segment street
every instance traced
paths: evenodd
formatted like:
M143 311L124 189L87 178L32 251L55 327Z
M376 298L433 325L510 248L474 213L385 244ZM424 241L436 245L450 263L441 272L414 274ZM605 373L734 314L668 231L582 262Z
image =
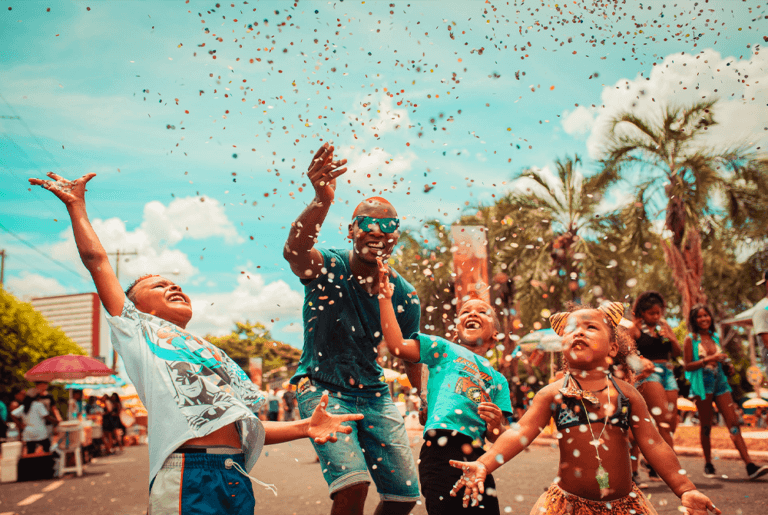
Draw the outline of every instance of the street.
M123 454L94 460L80 479L71 475L61 480L0 484L0 515L72 515L85 513L116 515L140 515L145 513L147 500L148 455L146 446L126 447ZM278 487L278 497L254 484L258 515L314 514L325 515L330 512L331 502L311 445L307 440L267 447L252 474L264 482L273 483ZM747 481L741 461L728 459L714 460L718 474L725 477L706 479L702 475L703 463L701 458L682 457L681 462L698 488L708 495L724 513L746 515L765 515L768 511L768 481L765 477L753 482ZM512 462L495 473L503 513L527 515L538 496L548 487L554 477L557 465L558 450L549 446L533 445ZM661 515L678 514L679 501L663 483L652 483L645 492ZM364 513L372 514L379 499L372 485ZM412 448L416 457L422 442L417 433L410 436L416 440ZM413 510L414 515L426 515L425 507L420 504Z

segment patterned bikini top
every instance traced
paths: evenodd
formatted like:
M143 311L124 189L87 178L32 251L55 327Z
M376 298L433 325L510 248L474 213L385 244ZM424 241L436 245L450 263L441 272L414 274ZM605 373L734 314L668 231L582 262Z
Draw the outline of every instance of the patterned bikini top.
M595 423L602 423L605 419L594 420L588 419L589 415L585 410L580 397L572 397L568 396L564 393L555 410L554 416L556 427L559 430L581 425L586 425L590 422ZM612 376L607 375L618 393L618 403L616 411L608 420L608 424L618 427L624 430L628 430L630 425L631 410L629 400L623 393ZM563 385L567 388L570 381L575 382L581 392L581 386L576 379L569 374L564 377Z

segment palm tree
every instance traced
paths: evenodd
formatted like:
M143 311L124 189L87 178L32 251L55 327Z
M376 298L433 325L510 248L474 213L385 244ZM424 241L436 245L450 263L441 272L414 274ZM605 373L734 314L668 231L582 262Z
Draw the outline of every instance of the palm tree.
M611 121L608 142L602 161L603 168L615 175L631 171L643 178L637 188L637 205L641 206L642 216L647 217L646 209L657 205L659 214L665 210L665 228L671 232L671 239L662 241L666 263L671 269L675 285L681 294L683 313L687 313L691 306L707 300L701 288L704 264L701 247L701 227L707 218L722 216L724 210L712 200L719 198L725 198L727 216L747 218L753 215L754 202L748 196L754 193L755 184L765 181L747 147L717 151L704 147L701 141L703 134L718 122L714 121L713 110L716 99L684 107L664 107L658 120L624 111Z
M605 252L598 243L598 236L604 233L610 220L600 210L600 205L609 186L618 179L613 169L606 168L586 178L576 170L581 163L579 155L555 160L555 178L550 178L540 169L525 170L520 176L534 183L526 193L517 196L517 203L550 223L550 230L546 235L548 240L542 247L542 252L536 261L535 272L556 278L557 284L566 284L572 301L579 297L581 273L594 274L599 264L607 261L598 255ZM562 298L554 297L550 309L559 309Z

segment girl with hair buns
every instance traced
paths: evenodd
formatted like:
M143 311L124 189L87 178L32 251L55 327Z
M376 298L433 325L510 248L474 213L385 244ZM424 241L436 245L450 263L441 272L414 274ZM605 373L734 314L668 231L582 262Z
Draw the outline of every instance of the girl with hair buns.
M676 407L678 388L673 371L672 359L681 356L681 349L676 336L664 318L666 304L662 295L654 291L645 291L638 296L632 308L634 320L628 334L635 340L636 349L647 367L653 367L653 371L635 384L648 406L651 414L663 439L670 447L674 448L673 436L678 423ZM658 475L653 468L649 467L648 474L651 479L658 480ZM634 460L633 469L636 477L638 461ZM633 456L637 456L637 446L633 445Z
M715 477L715 469L712 463L710 436L713 413L712 405L713 401L724 418L732 440L746 466L749 479L755 479L768 473L768 465L758 466L752 462L739 427L739 420L726 375L732 375L733 368L728 361L727 356L720 347L718 334L715 330L714 318L708 306L701 304L693 307L688 318L690 332L684 342L684 356L686 375L691 384L691 395L696 403L699 415L701 445L705 460L704 475L709 478Z
M558 477L532 508L531 515L580 515L610 513L614 515L649 514L657 513L632 480L628 442L631 432L644 454L667 484L681 499L684 513L692 515L706 515L708 510L721 513L705 495L699 492L683 471L673 450L663 441L649 415L647 405L640 394L631 384L613 376L611 370L631 348L622 329L617 327L623 311L621 303L609 303L597 309L577 307L571 312L554 314L550 319L553 328L563 339L563 354L567 367L565 376L540 390L518 425L502 433L490 449L474 462L450 461L451 465L462 470L462 475L451 491L454 496L464 487L464 506L477 503L484 493L486 476L513 458L536 438L553 416L558 430L560 457Z

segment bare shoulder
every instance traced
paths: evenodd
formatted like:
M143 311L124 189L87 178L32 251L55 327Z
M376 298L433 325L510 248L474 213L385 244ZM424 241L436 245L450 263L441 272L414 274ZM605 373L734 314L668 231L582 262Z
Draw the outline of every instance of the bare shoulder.
M541 389L535 396L542 400L549 401L556 399L554 398L560 395L559 391L563 386L564 378L560 378Z
M620 388L622 392L633 404L638 401L646 402L638 390L631 384L621 379L613 377L617 385Z

